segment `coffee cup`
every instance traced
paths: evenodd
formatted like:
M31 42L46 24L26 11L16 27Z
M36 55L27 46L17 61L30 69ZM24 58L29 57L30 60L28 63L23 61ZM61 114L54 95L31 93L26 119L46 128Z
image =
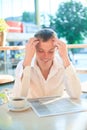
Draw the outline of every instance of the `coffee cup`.
M9 102L10 106L17 109L20 108L18 109L25 107L27 102L27 99L24 97L13 97L15 98L11 98Z

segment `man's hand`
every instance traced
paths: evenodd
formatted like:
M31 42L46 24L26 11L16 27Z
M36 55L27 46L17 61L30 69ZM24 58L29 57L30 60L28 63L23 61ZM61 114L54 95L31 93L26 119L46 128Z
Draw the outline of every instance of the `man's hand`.
M56 38L55 43L56 48L57 47L59 54L63 61L64 66L65 68L69 66L70 65L70 61L68 56L67 45L63 42Z
M32 39L31 37L26 45L25 50L25 56L23 64L23 67L28 66L30 65L33 57L34 57L35 52L36 48L35 50L36 45L40 42L39 41L38 39L33 37Z

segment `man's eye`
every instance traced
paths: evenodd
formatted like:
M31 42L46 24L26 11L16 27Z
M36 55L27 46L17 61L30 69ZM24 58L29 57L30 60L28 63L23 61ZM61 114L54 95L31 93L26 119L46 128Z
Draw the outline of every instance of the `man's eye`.
M54 53L54 51L49 51L49 53Z
M38 52L42 53L44 51L42 50L38 50Z

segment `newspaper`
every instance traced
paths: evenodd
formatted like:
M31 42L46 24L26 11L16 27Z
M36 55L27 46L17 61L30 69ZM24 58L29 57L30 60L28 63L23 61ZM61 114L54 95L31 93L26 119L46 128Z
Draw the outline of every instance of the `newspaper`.
M73 100L69 98L65 98L53 97L47 97L45 98L41 98L33 99L29 100L30 103L32 108L36 114L40 117L50 116L57 115L66 114L78 112L85 111L87 111L87 100L85 99L77 100Z

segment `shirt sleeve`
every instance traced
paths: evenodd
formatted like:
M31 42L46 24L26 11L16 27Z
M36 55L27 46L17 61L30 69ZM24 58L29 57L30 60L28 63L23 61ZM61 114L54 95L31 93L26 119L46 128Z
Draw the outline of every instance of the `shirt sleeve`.
M29 84L30 84L30 66L28 66L23 69L23 61L19 62L16 68L15 73L15 82L13 88L13 96L17 97L22 96L27 96Z
M80 98L81 92L81 86L80 81L78 77L75 69L73 65L72 64L68 66L65 70L65 75L66 79L65 77L66 81L67 81L65 87L66 85L66 90L70 97L75 98Z
M23 74L22 83L21 96L27 96L29 92L30 80L30 69L31 67L30 66L26 66L24 69Z

